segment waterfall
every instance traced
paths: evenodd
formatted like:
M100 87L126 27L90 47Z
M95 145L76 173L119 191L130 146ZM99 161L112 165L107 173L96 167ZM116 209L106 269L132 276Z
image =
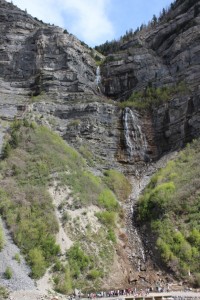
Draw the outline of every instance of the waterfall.
M128 107L124 108L123 119L124 131L126 148L130 158L133 158L133 156L138 156L143 159L145 158L146 154L147 147L147 143L146 138L141 129L140 122L140 121L136 112L132 110Z
M101 82L100 68L99 65L96 70L96 84L98 87Z

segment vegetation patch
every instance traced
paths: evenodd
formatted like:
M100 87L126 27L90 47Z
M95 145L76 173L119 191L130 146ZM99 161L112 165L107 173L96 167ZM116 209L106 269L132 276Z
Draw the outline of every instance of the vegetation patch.
M104 276L108 274L111 265L113 260L114 250L116 239L115 233L118 213L98 209L98 213L94 211L94 214L82 212L71 221L66 224L65 227L71 239L76 241L74 245L67 251L67 256L72 282L72 288L78 287L82 289L91 289L95 287L98 288L100 287ZM63 275L63 271L59 272L64 276Z
M79 148L78 150L79 152L82 156L87 162L88 165L92 167L96 166L95 165L95 158L93 153L91 152L86 144L82 144Z
M85 161L79 153L70 147L56 134L45 127L30 123L26 120L19 121L15 119L10 130L10 136L4 145L3 158L0 164L1 181L0 196L0 214L7 224L16 243L20 248L31 268L31 276L36 279L42 276L50 265L54 265L52 270L54 285L56 290L63 293L70 293L73 287L84 288L86 282L89 288L94 286L99 287L103 278L108 272L113 260L116 237L116 227L121 211L117 200L124 200L127 194L123 189L122 184L117 187L121 180L127 185L126 179L116 171L107 171L104 176L98 177L89 172ZM58 257L61 248L56 243L55 238L58 228L51 197L47 191L53 176L58 183L58 187L67 185L71 191L70 197L73 201L68 204L66 198L63 208L63 223L72 236L72 240L77 241L67 253L66 262L62 262ZM97 205L100 214L92 217L97 224L92 229L89 218L84 228L81 222L81 217L86 217L87 209L91 205ZM84 208L85 214L75 218L70 217L69 209L64 211L69 205L72 210ZM16 255L15 259L20 262L20 257Z
M156 245L164 262L177 274L183 278L190 280L195 286L200 286L200 275L199 270L200 248L200 178L199 180L200 170L199 162L200 156L200 141L196 140L179 154L178 158L173 161L170 161L166 167L158 171L152 178L148 186L145 190L139 201L138 213L139 220L145 223L150 224L152 232L157 235L157 240Z
M10 279L12 278L13 274L13 272L11 268L9 267L7 267L4 273L4 277L9 280Z
M5 287L1 286L0 287L0 299L7 299L9 295L9 293Z
M154 87L149 86L142 91L137 91L132 94L129 98L129 99L118 104L122 108L129 107L133 107L139 110L150 109L153 107L157 106L172 99L176 94L180 95L180 94L184 95L188 93L188 89L185 83L181 82L177 84L172 86L165 86L156 88Z
M69 259L69 263L70 269L72 273L72 277L73 287L78 286L83 290L90 288L100 288L102 282L102 278L107 275L112 264L114 253L114 246L113 242L109 239L107 235L108 231L103 225L96 233L88 229L87 236L82 236L77 244L73 247L67 252L67 256ZM76 264L74 260L76 256ZM74 256L74 251L77 255ZM76 266L74 270L74 265ZM77 256L78 252L78 258Z
M88 268L90 264L90 260L89 256L84 253L79 244L75 244L68 250L67 255L69 265L72 271L72 275L74 278L78 278L82 272L83 272Z
M96 213L97 218L101 221L100 222L108 227L113 227L115 226L116 218L116 213L111 211L104 211Z
M130 183L126 177L121 173L116 170L108 170L104 172L105 178L104 177L105 182L108 186L115 194L116 195L118 200L122 201L126 201L128 198L131 192L132 188Z
M100 194L104 187L103 187L101 179L90 172L85 170L85 168L81 168L80 165L77 164L74 168L70 170L70 173L66 173L62 175L61 182L64 186L65 185L67 184L71 189L76 203L81 207L87 206L91 204L97 204L97 199L99 194Z
M72 293L72 282L70 270L68 264L64 266L62 266L62 269L58 271L54 278L53 277L55 291L58 291L56 292L64 294L68 294Z
M21 262L20 254L18 253L16 253L13 258L20 264Z
M32 269L32 277L37 278L42 276L47 268L54 260L60 250L59 246L55 243L55 235L58 230L58 226L51 197L47 191L47 187L53 173L61 174L75 168L76 164L83 167L84 163L79 154L71 148L56 134L44 127L39 127L31 123L29 124L26 120L20 121L15 120L11 128L10 138L4 146L3 155L4 159L0 165L1 174L0 205L0 212L12 232L15 241L26 257Z
M109 211L109 212L113 211L117 211L119 207L119 205L117 201L115 196L112 191L111 191L107 188L106 188L102 190L102 191L99 195L98 200L98 204L102 207Z

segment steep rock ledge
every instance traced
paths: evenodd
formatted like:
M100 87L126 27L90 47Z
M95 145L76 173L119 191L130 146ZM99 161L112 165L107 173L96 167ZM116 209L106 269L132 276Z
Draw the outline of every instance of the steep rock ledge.
M200 133L200 99L198 94L194 96L189 96L177 97L165 104L161 106L157 109L153 110L153 125L155 133L155 142L158 147L158 154L162 156L162 153L171 151L179 149L185 145L186 143L191 142L193 138L198 138Z
M95 74L95 66L94 61L90 55L90 49L81 45L80 41L70 34L64 32L61 28L45 24L37 21L25 12L22 11L12 4L5 1L1 0L0 23L1 24L0 31L1 40L0 53L0 86L6 93L10 93L14 96L15 94L30 95L38 95L44 92L55 101L57 99L67 101L71 93L80 93L89 92L91 95L96 93Z

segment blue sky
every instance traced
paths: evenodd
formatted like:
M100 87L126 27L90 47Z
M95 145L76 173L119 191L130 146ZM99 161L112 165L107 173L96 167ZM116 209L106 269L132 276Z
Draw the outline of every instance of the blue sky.
M164 8L168 7L173 0L93 0L12 0L13 4L17 5L20 9L27 9L28 13L35 17L44 21L45 22L63 27L83 41L92 47L113 39L117 39L127 31L132 28L134 30L143 23L148 23L152 18L153 14L158 16L160 11Z

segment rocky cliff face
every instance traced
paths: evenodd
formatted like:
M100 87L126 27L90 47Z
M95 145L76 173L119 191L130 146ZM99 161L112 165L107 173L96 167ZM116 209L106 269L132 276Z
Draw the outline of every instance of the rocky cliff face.
M95 89L95 67L94 62L89 54L89 50L81 45L81 43L72 35L66 33L61 28L41 23L33 18L25 12L20 10L12 4L2 0L0 3L1 7L0 16L1 29L0 30L1 41L0 54L0 63L1 85L6 93L21 94L24 96L35 96L44 93L54 100L59 99L66 101L70 99L71 94L78 93L78 94L85 93L93 94Z
M157 149L156 154L160 155L164 152L179 148L199 135L199 95L200 97L199 83L200 45L199 47L200 31L200 5L199 1L179 1L180 3L163 18L161 22L149 28L144 29L138 33L128 42L124 43L118 53L110 54L102 68L103 80L103 90L105 94L119 101L126 99L130 96L133 91L140 91L150 86L157 88L168 85L168 87L183 81L187 89L185 95L176 95L158 108L153 108L151 113L154 136L154 147L156 144Z
M111 53L107 59L107 63L102 67L104 90L106 94L117 99L126 97L127 94L131 93L134 89L138 90L147 86L149 83L154 86L161 86L165 84L171 84L183 80L190 85L190 89L195 92L198 88L199 82L199 70L198 65L200 60L199 55L200 48L199 43L199 27L200 21L199 16L200 10L199 5L199 1L189 1L185 0L173 10L172 10L157 24L143 29L132 37L133 38L121 45L121 50L117 53Z
M0 37L1 41L0 46L0 79L1 101L1 110L0 114L3 119L13 119L14 116L19 116L33 109L31 103L35 103L34 106L35 111L40 110L41 102L46 103L42 109L42 113L48 115L51 111L48 103L58 103L67 104L66 108L62 106L63 113L59 112L59 108L56 109L55 115L58 119L61 115L59 130L64 136L68 126L64 130L62 126L65 115L68 119L70 112L64 113L65 110L69 111L70 106L75 103L91 102L100 101L97 95L96 76L96 68L95 63L90 54L90 49L81 45L81 42L72 35L67 33L61 28L45 24L32 17L25 12L19 9L11 3L1 0L0 3ZM84 107L80 106L75 113L76 107L70 109L75 111L65 123L69 123L74 116L79 114L84 115ZM86 110L85 114L93 114L93 109ZM83 126L87 127L87 123Z

